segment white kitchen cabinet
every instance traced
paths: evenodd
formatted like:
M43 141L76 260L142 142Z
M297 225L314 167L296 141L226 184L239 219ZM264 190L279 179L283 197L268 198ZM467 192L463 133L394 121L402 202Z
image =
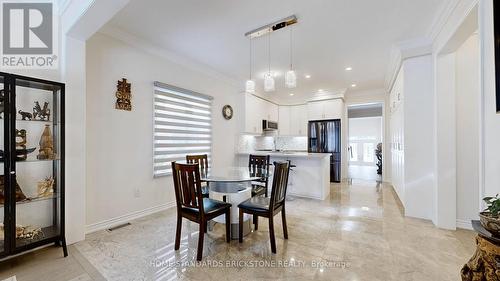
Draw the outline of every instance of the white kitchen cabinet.
M307 110L307 105L294 105L292 106L279 106L279 134L283 136L307 136L308 117Z
M319 101L315 102L310 102L307 104L308 114L308 119L311 120L320 120L324 119L323 102L324 101Z
M307 106L308 114L308 120L322 120L341 119L344 111L344 104L343 100L339 99L333 99L329 100L309 102Z
M331 100L327 100L323 102L323 107L324 119L342 119L342 117L344 109L344 102L340 99L335 99Z
M279 135L291 135L291 107L289 106L279 106L279 121L278 125L279 131Z
M251 94L245 94L245 132L249 133L262 134L262 120L268 120L277 122L279 118L279 112L278 105L267 101L261 98L255 96Z
M302 136L307 136L308 130L308 116L307 105L298 105L294 106L290 106L290 133L291 135Z

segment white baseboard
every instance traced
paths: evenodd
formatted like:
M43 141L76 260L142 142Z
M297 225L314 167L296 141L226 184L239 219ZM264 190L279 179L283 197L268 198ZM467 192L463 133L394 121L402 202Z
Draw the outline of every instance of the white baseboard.
M98 231L106 229L122 224L129 222L132 220L136 219L153 214L158 212L163 211L176 206L176 201L168 203L138 211L134 212L114 218L88 225L86 227L85 233L87 234Z
M466 220L458 219L456 221L456 227L458 228L470 230L473 230L473 228L470 220Z

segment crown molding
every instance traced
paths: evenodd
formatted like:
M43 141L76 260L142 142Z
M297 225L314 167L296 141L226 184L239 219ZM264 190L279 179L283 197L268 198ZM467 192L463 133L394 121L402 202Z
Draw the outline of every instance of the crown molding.
M187 68L191 70L225 82L225 83L238 88L242 87L240 81L219 72L207 65L196 62L183 56L177 54L167 49L154 44L143 38L139 37L119 28L108 24L99 30L98 33L109 37L113 38L152 55L157 56Z
M437 15L430 26L426 36L398 43L393 46L390 57L388 69L386 75L385 84L385 88L388 93L391 90L397 75L401 67L403 61L408 58L431 54L432 54L434 42L444 28L449 19L458 6L461 0L446 0L440 7Z
M388 94L391 90L393 85L399 71L404 60L411 58L428 55L432 54L433 46L433 42L430 38L426 37L422 37L400 42L394 45L391 52L388 69L386 74L385 85L385 89Z
M330 91L332 92L317 93L313 94L313 97L312 97L305 102L308 102L321 101L325 100L336 99L340 99L344 100L345 95L347 91L347 89L338 89L340 90Z
M429 37L433 42L437 38L442 31L451 16L461 0L448 0L444 2L439 10L438 14L432 23L427 33L427 37Z
M72 0L60 0L58 1L53 1L53 2L57 8L57 11L58 15L62 15L68 8Z

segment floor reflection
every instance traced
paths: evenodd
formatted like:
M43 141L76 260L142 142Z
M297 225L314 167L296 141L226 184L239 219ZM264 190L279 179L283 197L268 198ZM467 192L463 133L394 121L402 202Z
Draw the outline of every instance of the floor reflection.
M181 246L179 251L174 251L176 208L134 221L130 227L108 233L104 231L88 235L86 240L76 245L80 251L108 280L257 280L261 279L290 280L458 280L460 267L469 259L474 250L473 233L465 230L448 231L435 228L431 222L404 217L391 187L381 182L357 180L340 184L332 184L330 199L321 201L290 197L287 201L287 216L289 240L284 240L279 215L275 220L277 254L273 255L270 250L267 222L262 218L258 230L249 234L241 245L236 241L226 244L223 225L216 225L205 237L204 257L202 263L195 263L198 232L198 225L185 221L182 230Z

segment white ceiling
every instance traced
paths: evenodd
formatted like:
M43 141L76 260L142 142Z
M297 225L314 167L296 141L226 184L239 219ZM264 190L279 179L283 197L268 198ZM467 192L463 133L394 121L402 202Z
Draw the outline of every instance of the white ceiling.
M433 21L445 0L251 0L133 0L108 24L191 60L208 66L240 83L242 92L249 72L249 40L243 35L246 32L293 14L297 15L299 23L295 25L293 30L294 44L294 67L298 74L298 88L291 90L285 88L283 75L289 66L289 29L283 29L272 34L271 41L271 69L280 74L276 80L277 91L271 94L277 100L285 100L289 102L305 100L320 89L333 92L345 88L352 90L351 84L357 84L356 90L379 89L383 87L390 56L391 47L398 42L426 36ZM259 90L263 89L263 75L267 70L267 37L254 39L254 75ZM353 67L352 71L346 72L345 67ZM306 74L312 75L310 79L304 78ZM288 93L294 93L293 98Z

